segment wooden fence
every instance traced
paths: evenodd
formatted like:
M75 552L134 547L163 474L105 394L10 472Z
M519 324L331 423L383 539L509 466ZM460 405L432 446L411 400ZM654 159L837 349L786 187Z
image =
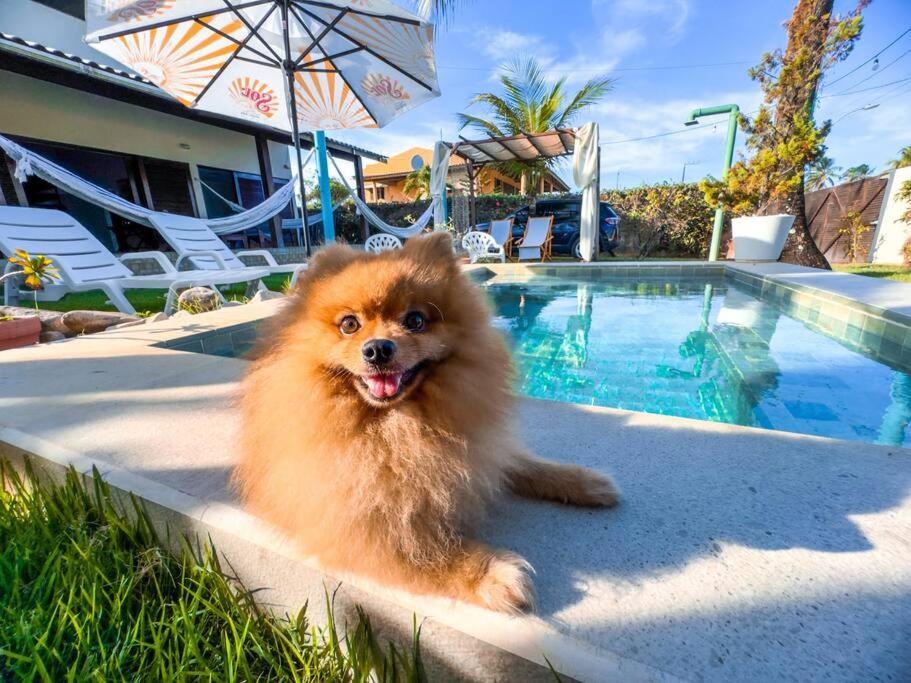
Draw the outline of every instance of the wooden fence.
M849 212L858 212L861 221L868 229L859 236L855 261L866 262L870 260L876 224L884 198L884 193L888 181L884 178L867 178L865 179L807 193L806 198L806 213L809 230L817 245L831 263L842 263L850 260L846 255L846 248L851 236L845 233L846 217Z

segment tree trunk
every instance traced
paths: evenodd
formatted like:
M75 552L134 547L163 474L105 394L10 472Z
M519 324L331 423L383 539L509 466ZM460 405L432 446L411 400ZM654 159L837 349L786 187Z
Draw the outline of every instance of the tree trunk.
M792 84L781 93L775 117L779 121L791 121L797 111L807 111L811 120L814 112L825 44L827 40L834 0L800 0L788 26L789 39L784 58L785 63L796 59L796 53L807 47L815 62L807 65L807 71L816 71L816 76ZM780 203L784 208L784 212L795 216L795 222L779 259L783 262L829 270L832 268L810 235L806 219L804 178L790 195L782 198ZM802 21L808 18L818 18L810 24L810 29L801 40ZM790 137L785 123L784 138ZM829 18L825 23L817 19L824 16Z
M795 216L795 221L781 254L780 261L803 266L831 270L831 266L811 236L806 218L805 197L804 183L801 181L799 189L781 202L783 212Z

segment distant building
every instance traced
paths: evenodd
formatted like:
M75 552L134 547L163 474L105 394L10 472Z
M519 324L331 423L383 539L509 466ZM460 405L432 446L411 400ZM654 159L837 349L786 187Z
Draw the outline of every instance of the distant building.
M104 64L106 57L83 43L85 0L0 0L0 133L130 201L157 210L201 217L221 217L233 212L221 197L247 208L255 206L292 177L289 161L291 135L256 124L188 109L147 80L118 64ZM13 175L11 161L0 152L0 204L55 208L71 213L112 250L126 251L158 247L158 234L63 192L34 176L22 184ZM294 210L290 205L279 218L226 240L231 244L290 245L297 239L294 231L277 229L281 217L294 218ZM386 157L332 140L328 145L333 157L354 163L359 172L362 157L379 161ZM309 136L304 136L304 148L311 148Z
M412 160L418 155L428 167L432 160L432 150L427 148L414 147L389 157L388 162L368 164L364 169L364 178L367 201L376 203L413 201L417 197L406 195L404 188L408 175L413 172ZM480 174L480 179L475 191L479 194L501 193L506 194L520 194L520 181L501 174L492 168L484 168ZM454 154L450 159L447 183L459 192L467 191L467 172L464 160ZM556 175L549 171L539 182L538 193L568 191L569 187Z

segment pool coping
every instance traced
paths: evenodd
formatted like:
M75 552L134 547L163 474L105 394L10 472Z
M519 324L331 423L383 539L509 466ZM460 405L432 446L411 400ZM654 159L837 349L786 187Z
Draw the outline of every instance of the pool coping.
M122 329L78 339L0 354L0 381L26 382L39 376L42 364L85 362L85 368L72 386L105 387L96 392L48 395L40 401L26 388L22 400L0 401L0 453L20 463L27 454L55 470L71 466L88 475L95 466L114 488L135 493L152 508L156 521L187 533L211 538L249 585L270 584L269 601L285 610L307 598L312 606L321 604L321 588L337 583L297 556L285 541L240 508L205 496L192 495L143 472L111 463L126 449L140 449L126 429L122 432L101 412L102 395L133 382L145 392L159 391L161 377L122 377L98 380L93 369L115 360L161 368L174 363L181 368L174 373L186 376L190 392L200 393L193 377L214 374L219 381L205 385L230 393L231 378L241 371L243 361L183 352L172 347L189 338L212 339L213 348L225 343L225 330L272 316L282 302L266 302L180 319ZM626 680L673 680L686 672L669 670L603 649L595 650L532 619L512 619L449 603L408 596L346 576L336 598L348 614L356 602L381 617L380 632L407 638L413 612L428 616L425 625L434 661L443 671L479 681L478 670L456 660L469 653L484 665L482 671L527 672L528 680L548 679L545 656L565 675L581 680L602 680L605 673ZM846 442L728 425L704 426L707 434L749 435L756 444L778 442L806 448L844 450ZM675 429L688 429L694 421L587 407L583 412L603 416L631 415L650 424L666 424ZM169 432L199 432L201 427L193 421L193 413L169 410L159 429ZM85 441L86 424L78 429L59 425L86 411L99 423L96 442ZM855 442L850 446L876 460L892 456L890 448ZM734 268L797 291L802 288L756 267ZM480 267L493 272L541 271L537 266ZM704 271L705 265L672 263L671 268L693 268L692 275ZM611 264L610 269L650 270L652 266ZM546 265L542 268L581 268L587 273L598 266ZM47 419L32 415L51 403ZM287 575L290 562L296 578L291 581ZM220 406L226 393L212 399ZM104 410L120 410L114 402ZM864 302L875 310L876 300ZM69 443L78 434L82 441ZM828 292L843 298L843 292Z

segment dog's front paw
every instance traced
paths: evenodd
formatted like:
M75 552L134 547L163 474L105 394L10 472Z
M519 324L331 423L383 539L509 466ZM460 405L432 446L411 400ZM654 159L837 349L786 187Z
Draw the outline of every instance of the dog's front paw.
M501 612L516 613L531 611L534 606L534 592L530 574L534 570L526 560L512 553L503 552L492 555L488 563L486 572L477 585L476 594L479 602L490 609Z
M620 491L610 478L594 470L580 467L575 484L568 493L569 503L580 506L599 507L614 507L620 502Z

